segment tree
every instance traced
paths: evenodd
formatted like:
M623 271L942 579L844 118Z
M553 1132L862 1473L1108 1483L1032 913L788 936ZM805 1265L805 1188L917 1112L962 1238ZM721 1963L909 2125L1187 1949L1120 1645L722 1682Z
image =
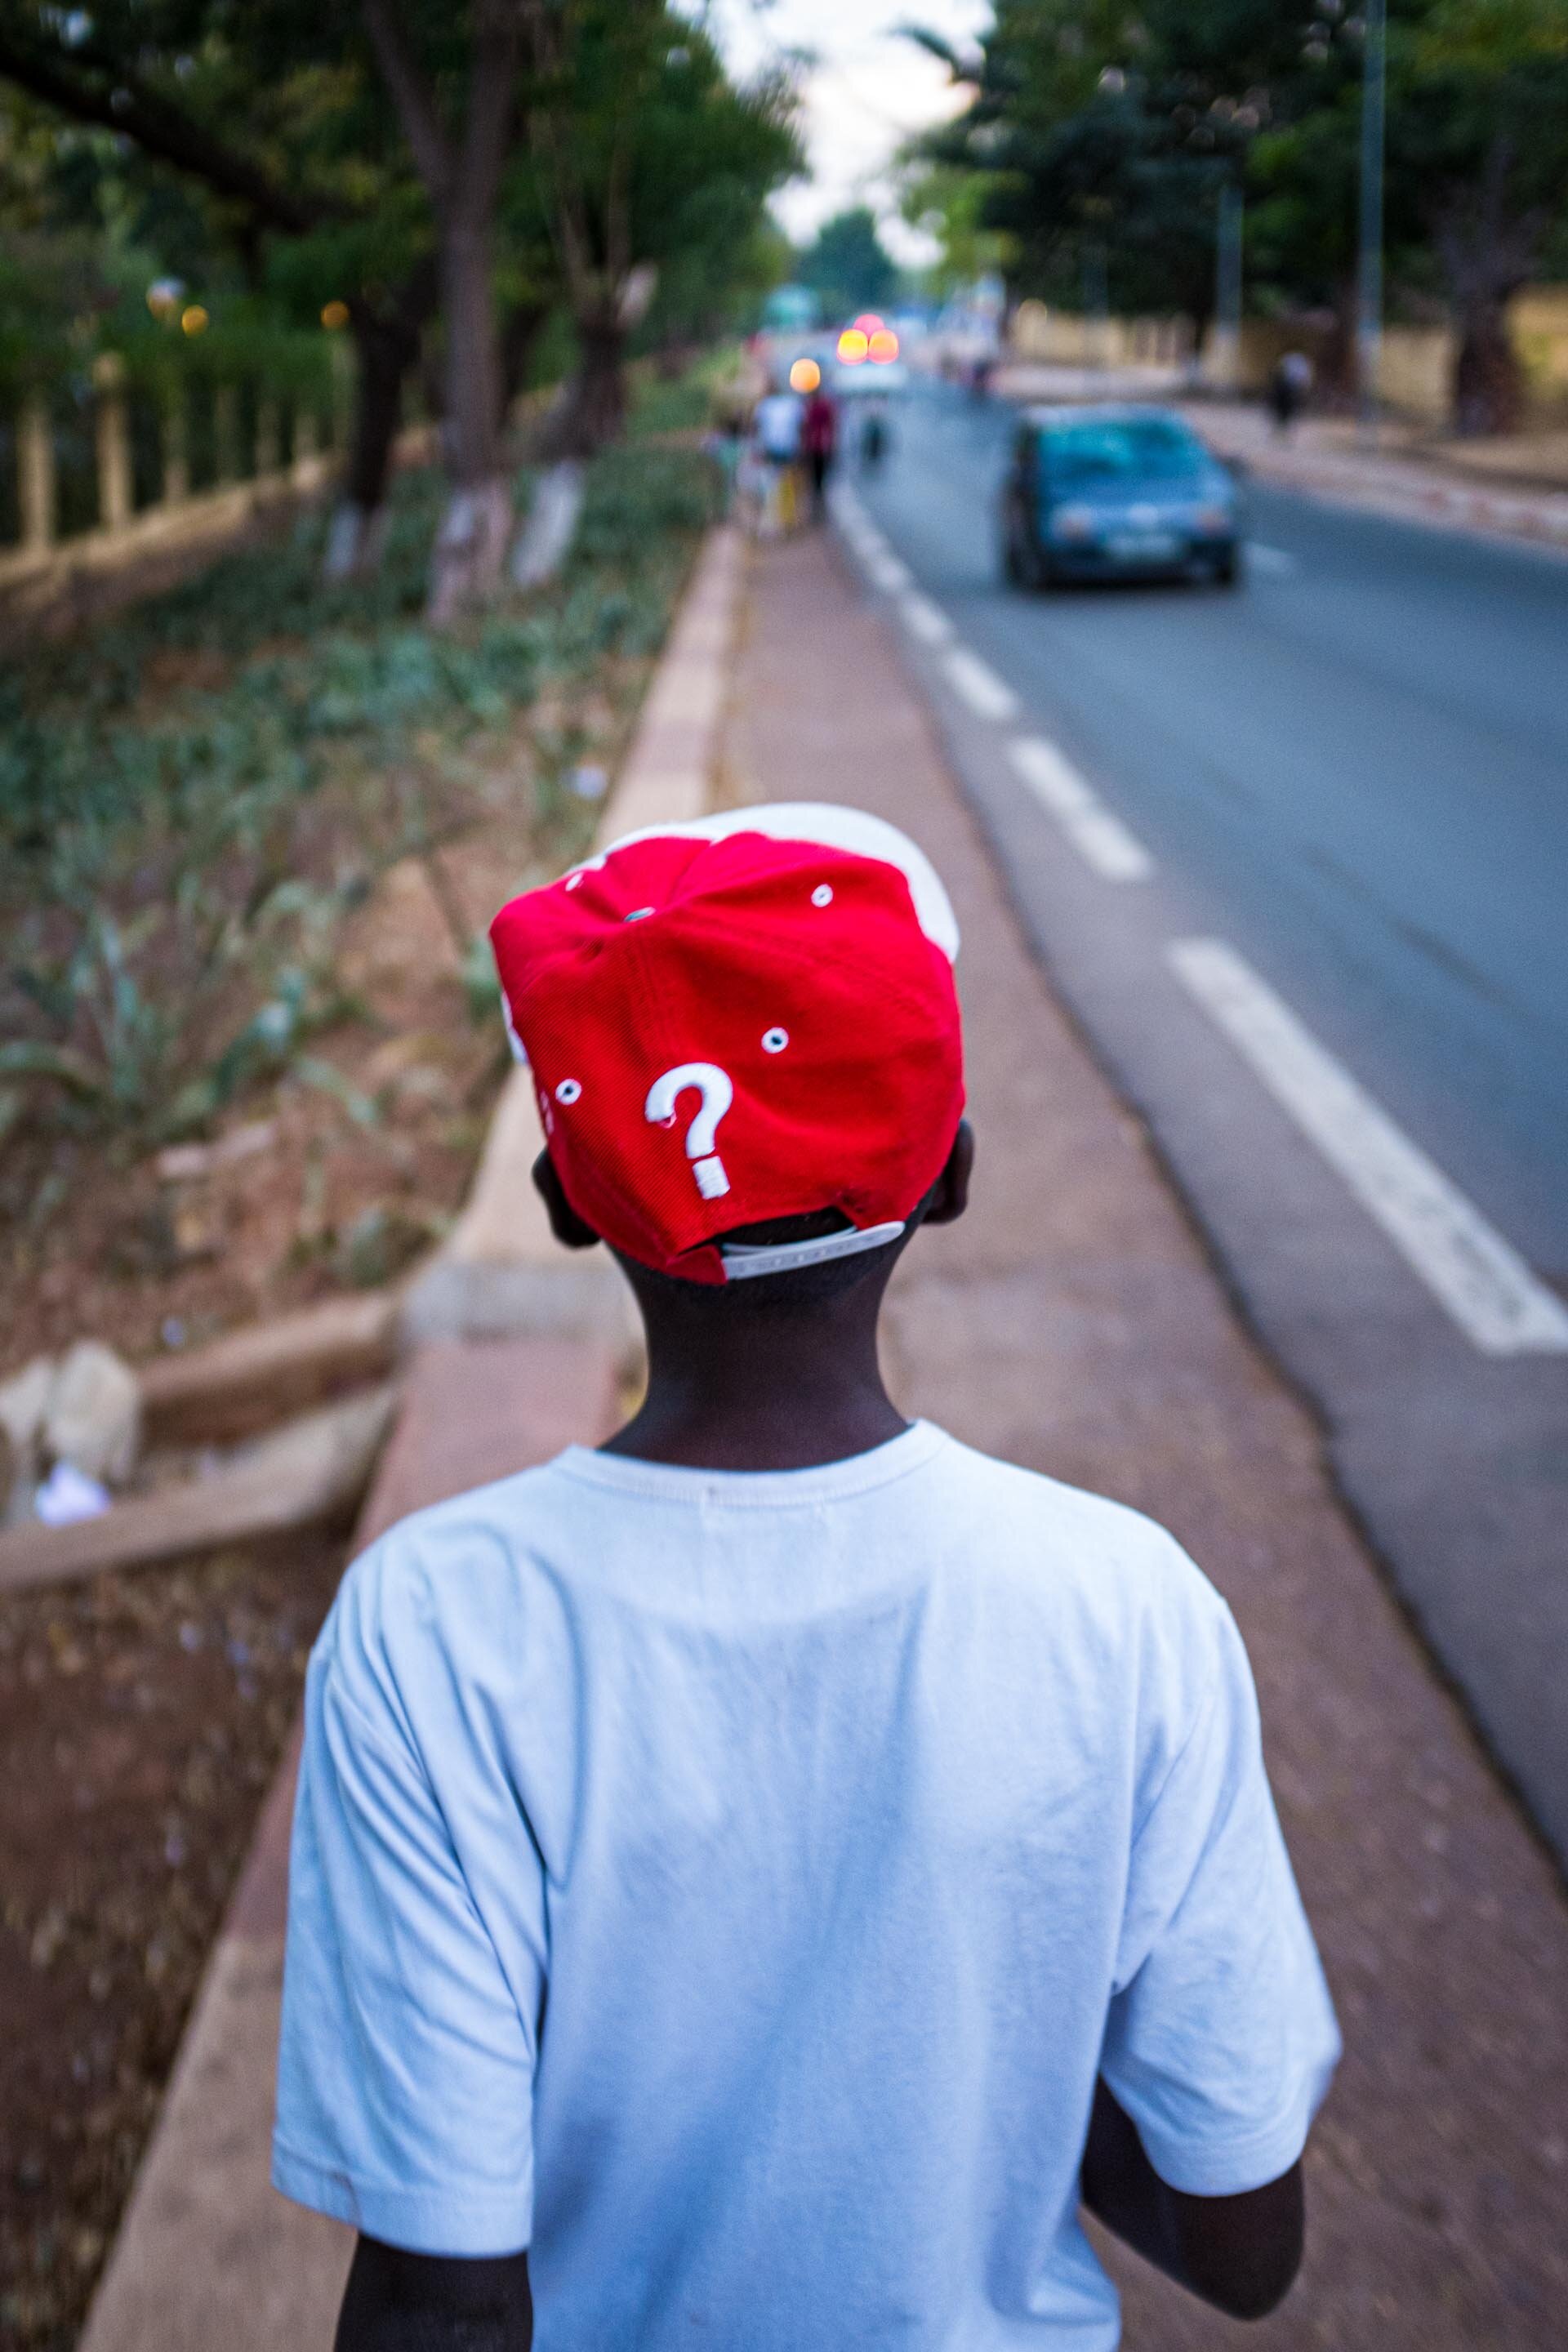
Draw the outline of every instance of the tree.
M899 268L881 243L871 209L863 205L842 212L824 223L812 245L801 256L797 269L798 281L817 292L828 318L847 317L858 311L881 310L896 300L900 280Z
M512 499L502 460L500 353L494 290L496 214L503 167L514 124L521 26L518 0L469 0L466 58L438 58L447 73L433 72L408 38L407 17L431 12L393 5L393 0L361 0L366 28L438 225L441 306L447 341L445 430L453 495L437 537L430 589L429 617L438 624L496 592L510 533ZM443 104L443 80L461 89L460 104ZM450 43L440 35L426 47L449 51Z
M1362 22L1341 0L1151 0L1131 18L1112 0L1000 0L977 69L960 63L933 36L921 36L975 85L969 112L925 143L929 157L988 178L981 225L1006 232L1013 288L1071 301L1087 251L1105 253L1114 298L1126 308L1175 300L1201 331L1211 305L1216 194L1226 176L1248 191L1247 290L1262 306L1332 306L1348 374L1354 307L1363 63ZM1505 312L1568 217L1568 7L1563 0L1391 0L1384 221L1388 280L1396 296L1426 297L1441 287L1458 331L1454 417L1461 432L1504 430L1519 419L1524 388Z
M1568 10L1560 0L1436 0L1407 31L1395 54L1395 104L1390 113L1399 152L1421 185L1422 208L1450 302L1458 340L1453 383L1454 423L1464 436L1516 430L1524 404L1523 373L1507 326L1507 302L1531 278L1550 234L1563 222L1568 201Z
M930 291L943 299L990 275L1006 275L1014 260L1013 240L1006 233L986 226L993 186L991 174L966 165L933 161L917 142L903 158L900 208L906 222L936 240L941 257L924 276Z
M775 74L743 90L731 84L708 34L659 0L522 0L528 70L525 109L534 204L556 253L580 355L576 375L559 413L555 446L562 455L587 455L619 429L625 407L625 360L629 339L662 281L668 289L667 317L699 297L710 316L756 252L767 194L800 166L792 88Z
M280 243L292 247L292 283L299 298L345 302L356 349L356 409L347 475L350 530L334 533L334 551L345 569L374 550L405 380L437 297L420 222L409 206L396 130L371 77L346 49L331 10L295 0L252 0L245 6L214 5L216 0L163 0L155 12L132 0L102 0L90 13L58 9L43 0L0 0L0 75L69 121L103 129L203 195L214 237L227 237L254 283L264 283L268 257Z

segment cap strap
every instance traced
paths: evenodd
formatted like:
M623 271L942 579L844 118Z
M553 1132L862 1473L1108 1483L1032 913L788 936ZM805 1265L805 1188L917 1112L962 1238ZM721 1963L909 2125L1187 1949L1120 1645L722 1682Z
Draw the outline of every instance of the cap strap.
M883 1246L904 1234L907 1220L884 1223L864 1229L851 1227L832 1234L779 1244L722 1244L720 1250L727 1280L733 1281L791 1271Z

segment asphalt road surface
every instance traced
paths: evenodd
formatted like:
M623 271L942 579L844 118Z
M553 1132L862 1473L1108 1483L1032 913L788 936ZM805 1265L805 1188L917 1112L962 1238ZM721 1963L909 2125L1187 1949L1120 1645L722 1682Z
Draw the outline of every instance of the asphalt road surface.
M1263 1338L1319 1408L1342 1486L1498 1756L1561 1853L1568 1843L1568 561L1249 487L1247 580L1238 591L1167 586L1022 593L1001 583L994 509L1011 420L1005 409L922 391L900 409L893 456L872 476L844 468L837 519L871 593L886 600L1035 940L1091 1039L1142 1113Z

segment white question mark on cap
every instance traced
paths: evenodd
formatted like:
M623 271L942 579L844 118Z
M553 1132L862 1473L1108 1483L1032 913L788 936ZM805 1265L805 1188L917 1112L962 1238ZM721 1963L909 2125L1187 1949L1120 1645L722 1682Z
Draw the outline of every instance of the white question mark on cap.
M696 1088L701 1095L700 1108L687 1130L686 1149L700 1192L704 1199L715 1199L728 1192L731 1184L721 1160L714 1152L717 1127L733 1102L733 1084L726 1072L712 1063L692 1062L675 1066L658 1077L650 1087L645 1106L645 1118L651 1123L672 1124L679 1097L687 1088Z

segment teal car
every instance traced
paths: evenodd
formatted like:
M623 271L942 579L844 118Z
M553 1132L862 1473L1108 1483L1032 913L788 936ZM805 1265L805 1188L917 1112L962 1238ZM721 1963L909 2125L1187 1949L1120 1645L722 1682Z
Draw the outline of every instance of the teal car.
M1241 512L1237 479L1177 414L1152 407L1097 405L1040 408L1025 413L1016 434L1001 500L1001 556L1006 580L1016 585L1039 588L1068 582L1161 577L1205 579L1230 587L1240 580Z

